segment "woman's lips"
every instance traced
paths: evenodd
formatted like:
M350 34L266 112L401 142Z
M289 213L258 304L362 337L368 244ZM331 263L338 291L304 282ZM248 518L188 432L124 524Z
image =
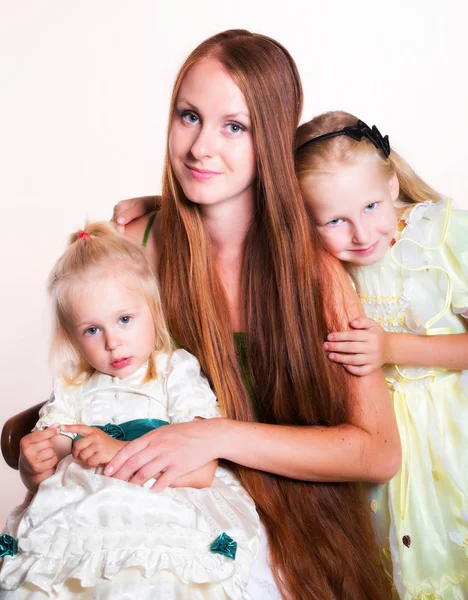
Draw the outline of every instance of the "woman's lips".
M115 369L121 369L131 364L131 357L123 357L125 358L121 358L117 359L111 363L110 363L112 368Z
M212 179L217 176L221 174L221 173L213 171L207 170L203 170L187 165L185 165L194 179L201 181L204 181Z

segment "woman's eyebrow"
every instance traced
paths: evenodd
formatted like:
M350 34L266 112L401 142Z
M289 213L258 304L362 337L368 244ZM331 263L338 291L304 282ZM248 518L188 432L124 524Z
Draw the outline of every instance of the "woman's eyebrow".
M250 120L250 118L249 114L244 111L239 111L239 112L227 114L223 115L222 119L232 119L242 116Z
M190 108L195 109L193 110L198 110L194 104L193 104L185 98L183 97L179 97L176 102L177 103L181 102L186 104L190 106Z
M250 120L250 116L248 112L242 111L238 111L236 112L222 115L221 119L233 119L237 117L242 116ZM186 104L192 109L196 112L200 112L200 111L195 105L185 98L182 97L178 98L177 103L182 103Z

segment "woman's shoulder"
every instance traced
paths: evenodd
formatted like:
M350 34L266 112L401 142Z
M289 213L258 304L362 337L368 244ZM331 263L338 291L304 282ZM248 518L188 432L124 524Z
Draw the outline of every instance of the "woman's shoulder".
M125 228L125 234L145 246L152 258L156 264L159 256L159 250L161 243L161 219L160 214L156 212L152 212L130 222Z

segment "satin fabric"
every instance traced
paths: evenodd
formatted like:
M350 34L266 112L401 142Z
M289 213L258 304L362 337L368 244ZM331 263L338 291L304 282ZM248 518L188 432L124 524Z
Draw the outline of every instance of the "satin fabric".
M148 489L104 476L101 468L90 468L69 455L62 460L53 476L44 481L28 507L19 507L9 518L5 532L18 539L18 555L5 559L0 573L1 598L118 598L160 597L164 598L249 599L246 589L251 567L260 547L260 522L253 502L229 469L218 467L211 488L171 488L157 494ZM38 427L65 421L101 425L107 422L123 424L131 413L134 419L162 419L173 423L193 419L196 415L207 418L218 416L217 402L194 356L178 349L171 357L159 355L157 361L158 381L143 383L146 366L122 381L98 373L81 388L69 390L57 384L55 398L42 410ZM210 544L223 532L237 542L236 560L210 552Z

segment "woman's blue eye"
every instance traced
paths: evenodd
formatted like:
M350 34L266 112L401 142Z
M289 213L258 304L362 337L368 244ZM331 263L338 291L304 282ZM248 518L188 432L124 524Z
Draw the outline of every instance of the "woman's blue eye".
M241 131L245 131L245 127L239 123L234 122L229 124L228 127L230 131L230 133L236 134L240 132Z
M183 111L181 115L183 120L188 123L190 124L194 124L198 123L198 116L194 113L190 111Z
M375 210L375 209L377 206L377 202L374 202L366 206L366 210L371 211Z
M99 332L99 328L97 327L90 327L85 331L85 335L92 336L98 333Z
M127 315L126 315L121 317L120 316L119 322L122 324L129 324L132 319L133 318Z

